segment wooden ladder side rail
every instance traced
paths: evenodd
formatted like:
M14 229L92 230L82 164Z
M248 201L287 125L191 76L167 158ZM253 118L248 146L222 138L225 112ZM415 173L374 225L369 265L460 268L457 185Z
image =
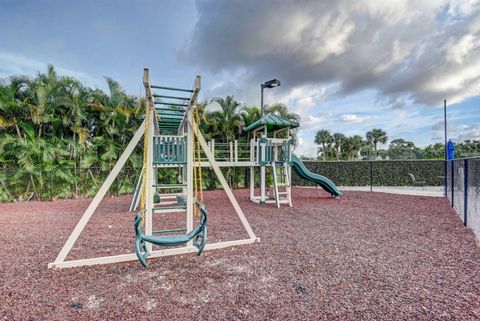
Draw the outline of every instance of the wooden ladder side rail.
M285 177L286 189L289 206L290 207L292 207L291 187L291 167L286 161L284 164Z
M280 206L279 193L278 186L277 169L275 161L273 161L271 166L272 166L273 181L274 187L274 192L275 202L278 209Z

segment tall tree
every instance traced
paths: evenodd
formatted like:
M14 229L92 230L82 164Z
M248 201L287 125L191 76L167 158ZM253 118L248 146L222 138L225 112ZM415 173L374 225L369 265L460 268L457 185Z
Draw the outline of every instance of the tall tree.
M285 118L296 121L296 122L300 122L301 118L298 114L290 112L288 109L287 105L286 105L282 103L277 103L270 106L267 106L266 111L268 113L272 113L282 117Z
M333 142L333 138L329 130L323 129L318 131L317 131L314 142L318 145L321 145L321 151L323 156L323 160L325 160L327 155L327 146L331 144Z
M300 124L301 118L298 114L289 111L287 105L286 105L282 103L277 103L270 106L267 106L266 111L268 113L272 113L287 119L292 120ZM296 129L292 129L291 132L292 137L296 146L298 143L298 130Z
M233 96L228 96L225 98L217 98L213 99L220 105L221 109L222 110L210 112L209 117L213 122L213 126L216 133L215 138L216 138L222 141L228 141L235 140L240 134L243 127L243 122L242 118L239 113L241 106L240 102L236 101Z
M376 128L369 131L366 134L367 141L374 145L375 155L376 158L378 156L378 152L377 147L378 143L385 144L386 144L388 139L387 134L386 132L381 129Z
M258 107L254 106L245 106L241 109L240 114L242 118L244 127L248 127L256 121L261 118L261 111ZM247 141L250 141L250 131L247 136Z
M342 133L334 133L332 136L336 154L336 160L339 161L342 150L342 145L344 142L346 138L346 136Z
M415 159L420 158L420 150L416 147L414 143L410 141L407 141L401 138L395 139L390 142L388 152L388 156L392 159Z
M363 139L360 135L353 135L355 136L348 137L345 139L344 146L344 150L347 155L348 160L353 160L359 157L360 150L361 150L365 143Z

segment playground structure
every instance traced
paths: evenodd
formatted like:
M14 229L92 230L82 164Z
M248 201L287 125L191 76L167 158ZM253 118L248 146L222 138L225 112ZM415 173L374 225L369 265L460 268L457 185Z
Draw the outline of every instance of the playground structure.
M146 95L147 107L145 118L67 240L54 262L48 264L49 268L60 268L123 262L139 259L145 267L147 257L151 258L203 251L253 243L260 241L255 235L219 167L250 167L249 199L259 204L274 203L278 208L282 203L292 207L291 186L291 173L292 169L302 178L313 181L335 197L341 196L340 192L333 183L323 176L311 173L292 152L294 144L291 130L299 126L297 122L269 113L244 130L251 133L253 137L247 144L236 141L218 144L214 141L206 142L199 128L200 119L195 107L201 87L201 78L197 75L192 89L188 89L151 85L149 69L144 69L143 79ZM113 182L140 141L144 136L144 163L136 187L130 210L141 208L135 219L136 240L135 245L136 253L66 261L67 256ZM201 168L210 167L214 172L247 233L248 238L237 240L206 244L207 209L203 201L203 188ZM182 228L153 231L153 218L168 213L186 213L186 226ZM159 181L159 172L166 168L176 168L178 172L178 184L165 184ZM255 195L255 167L260 167L260 195ZM267 169L271 170L273 186L267 186ZM166 249L153 249L153 245L168 246L184 246ZM198 225L194 228L194 214L201 216ZM186 232L179 235L169 235L177 232ZM155 236L159 234L170 234L166 236Z

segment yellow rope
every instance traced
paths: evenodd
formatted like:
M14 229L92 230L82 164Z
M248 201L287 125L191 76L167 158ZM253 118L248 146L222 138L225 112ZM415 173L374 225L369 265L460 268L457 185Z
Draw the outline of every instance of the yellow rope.
M195 151L193 153L193 160L194 164L193 168L194 184L194 196L196 201L201 205L203 204L203 183L201 159L201 147L199 137L199 131L200 117L198 112L196 109L194 112L195 121L197 124L195 135L193 135ZM147 180L148 155L149 138L150 138L151 115L153 111L147 105L146 118L146 122L144 136L143 165L141 176L142 178L140 205L142 216L142 225L144 222L144 214L146 206ZM199 207L195 206L195 214L200 217L200 212Z
M148 151L150 134L151 116L152 112L151 108L150 108L147 103L146 112L144 139L143 161L142 174L141 172L142 182L140 204L142 219L141 225L144 223L144 215L146 204L147 183L147 179L146 174L147 176L148 158Z
M194 169L193 173L194 179L194 193L195 199L199 205L203 205L203 179L202 175L201 154L201 148L200 144L199 135L200 117L197 109L195 109L194 112L195 121L197 125L195 130L194 141L195 148L193 160L194 164ZM200 214L199 207L195 206L195 213L198 217Z

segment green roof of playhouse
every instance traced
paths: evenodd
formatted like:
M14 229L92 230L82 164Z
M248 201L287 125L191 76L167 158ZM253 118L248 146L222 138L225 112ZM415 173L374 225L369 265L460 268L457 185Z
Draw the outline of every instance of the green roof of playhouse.
M262 126L266 125L268 130L276 130L287 127L295 128L299 126L298 122L276 115L272 113L269 113L252 124L244 129L245 133L256 129Z

